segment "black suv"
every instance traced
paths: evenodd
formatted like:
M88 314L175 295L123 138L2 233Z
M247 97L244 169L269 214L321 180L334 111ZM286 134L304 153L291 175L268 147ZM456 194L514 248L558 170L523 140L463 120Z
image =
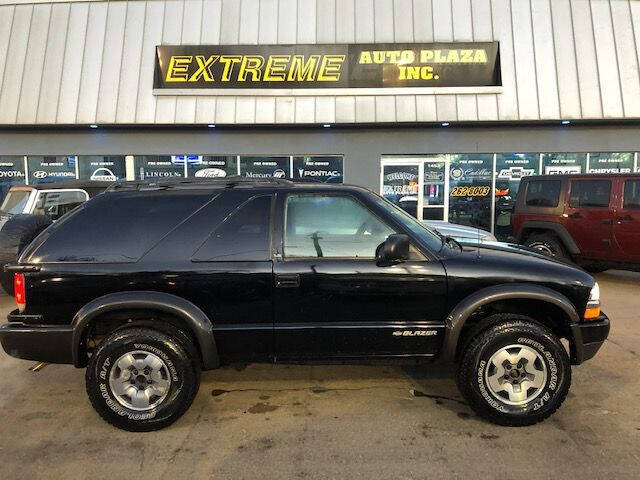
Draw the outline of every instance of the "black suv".
M564 400L570 387L571 367L593 357L609 333L609 320L600 310L598 285L585 271L515 246L492 244L462 245L431 230L379 196L363 188L343 185L303 184L282 180L227 178L155 182L125 182L88 201L42 232L7 269L15 273L15 294L18 306L0 330L3 349L19 358L86 367L87 392L94 407L105 420L122 429L141 431L158 429L172 423L187 410L198 390L200 372L229 362L354 362L375 360L421 362L436 358L458 361L457 383L476 413L498 424L517 426L533 424L551 415ZM559 339L568 339L569 355Z

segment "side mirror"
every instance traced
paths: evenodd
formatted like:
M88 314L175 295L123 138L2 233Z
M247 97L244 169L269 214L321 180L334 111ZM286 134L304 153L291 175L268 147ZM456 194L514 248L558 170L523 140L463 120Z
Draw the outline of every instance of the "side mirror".
M388 266L400 263L409 259L409 251L410 241L408 236L403 234L390 234L383 243L378 246L376 253L377 266Z

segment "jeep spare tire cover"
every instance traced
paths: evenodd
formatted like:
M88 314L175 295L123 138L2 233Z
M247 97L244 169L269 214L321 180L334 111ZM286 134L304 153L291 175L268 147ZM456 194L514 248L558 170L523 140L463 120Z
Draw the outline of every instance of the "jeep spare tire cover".
M0 282L4 290L11 295L13 295L13 275L4 271L4 266L8 263L16 261L20 253L40 233L53 222L47 217L42 215L24 214L17 214L8 219L4 224L0 230Z

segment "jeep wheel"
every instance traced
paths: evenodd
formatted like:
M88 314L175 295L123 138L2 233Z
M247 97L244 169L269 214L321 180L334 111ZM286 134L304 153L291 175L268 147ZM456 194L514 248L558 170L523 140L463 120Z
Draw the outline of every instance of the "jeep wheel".
M527 239L525 245L530 248L534 249L547 256L554 257L563 260L568 259L568 256L561 242L554 235L548 234L534 234Z
M567 396L571 381L571 367L567 353L557 337L548 329L532 321L513 320L490 327L481 333L468 344L458 369L457 382L460 390L473 410L480 416L500 425L511 426L528 426L544 420L556 411Z
M86 374L86 389L92 405L104 420L119 428L130 431L148 431L157 430L169 425L179 418L191 405L199 385L199 369L195 364L195 359L186 352L194 352L193 345L183 345L184 339L178 340L164 333L149 328L128 328L115 332L103 341L90 359Z

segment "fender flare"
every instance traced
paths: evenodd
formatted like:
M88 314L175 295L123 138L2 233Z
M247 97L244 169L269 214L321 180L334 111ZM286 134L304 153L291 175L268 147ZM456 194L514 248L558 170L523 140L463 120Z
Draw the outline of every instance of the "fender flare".
M570 254L575 255L580 255L580 250L570 234L563 225L554 222L536 221L525 221L520 228L520 232L518 238L518 242L521 243L525 240L523 232L529 229L540 229L553 231L563 242Z
M203 369L212 369L218 367L220 363L213 333L213 324L203 311L192 303L185 299L171 294L151 291L129 291L104 295L91 301L85 305L77 312L72 321L73 332L72 337L72 347L73 365L82 366L83 362L80 356L80 345L87 327L92 320L106 313L121 310L135 309L140 310L154 310L168 313L184 323L194 335L198 344L202 358Z
M464 325L473 312L484 305L502 300L515 299L538 300L548 303L560 308L565 314L565 322L568 329L570 325L579 322L579 316L575 308L568 298L561 294L546 287L530 284L515 283L494 286L481 289L465 298L450 312L446 319L446 328L442 356L443 360L454 361L461 332Z

